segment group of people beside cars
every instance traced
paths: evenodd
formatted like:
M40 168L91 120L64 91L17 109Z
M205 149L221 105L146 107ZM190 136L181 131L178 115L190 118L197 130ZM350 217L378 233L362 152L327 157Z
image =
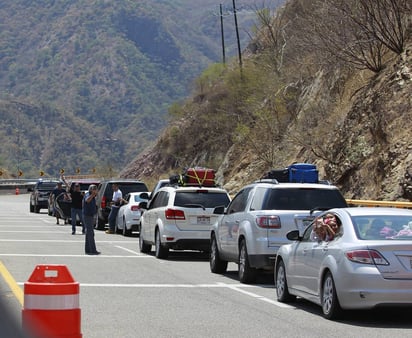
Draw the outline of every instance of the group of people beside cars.
M94 229L97 211L96 198L98 191L98 187L94 184L90 185L87 192L83 193L80 189L80 184L74 183L72 186L68 185L62 176L52 193L54 200L57 200L58 196L64 194L64 200L70 202L70 211L72 230L72 235L76 235L77 220L80 220L82 227L82 234L85 234L85 253L91 255L99 255L100 253L96 247L94 236ZM122 194L117 184L113 184L113 195L111 203L112 208L109 217L109 228L106 233L111 234L115 234L115 228L116 218L122 203L124 202ZM60 224L59 220L61 217L60 212L53 207L53 212L56 219L56 224ZM66 187L70 187L67 192L63 187L63 183L65 183Z

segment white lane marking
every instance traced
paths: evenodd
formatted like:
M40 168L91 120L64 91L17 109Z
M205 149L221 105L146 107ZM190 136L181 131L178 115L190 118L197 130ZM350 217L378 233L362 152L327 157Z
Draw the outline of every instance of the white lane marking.
M88 258L92 257L97 258L97 257L112 258L154 258L153 256L145 255L147 254L131 255L106 255L102 254L98 255L77 254L20 254L4 253L0 253L0 257L79 257Z
M62 240L54 239L56 240L41 239L35 240L37 239L26 239L28 240L22 239L0 239L0 242L45 242L66 243L71 243L84 242L84 238L83 240ZM96 239L97 244L98 243L109 243L111 244L116 243L120 243L124 244L126 243L130 243L138 245L138 241L124 241L100 240ZM70 237L73 238L72 234Z
M141 253L136 251L131 250L127 248L123 248L125 247L115 245L115 247L116 247L118 248L126 251L137 255L141 255Z
M256 298L258 299L279 307L286 308L294 308L294 307L265 297L259 295L254 293L243 290L238 286L240 285L231 285L223 284L225 285L230 289L236 291L254 298Z

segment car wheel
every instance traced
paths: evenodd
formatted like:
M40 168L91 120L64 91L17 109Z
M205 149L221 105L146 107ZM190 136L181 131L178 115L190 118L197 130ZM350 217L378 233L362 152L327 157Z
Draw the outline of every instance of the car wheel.
M335 286L333 278L331 273L327 272L323 281L323 284L321 296L321 302L323 314L326 319L335 319L340 316L342 312L337 295Z
M277 264L275 277L276 285L277 298L279 302L289 302L294 300L295 298L294 296L290 295L288 288L288 284L287 283L285 266L283 261L279 260Z
M132 230L131 229L127 229L125 218L123 218L123 230L122 232L123 236L131 236L132 232Z
M36 204L34 207L34 209L35 213L39 213L40 211L40 206L39 208Z
M140 252L145 253L149 253L151 250L151 245L146 243L144 240L142 235L140 235L139 238L139 246Z
M32 214L34 211L34 207L31 203L30 205L30 209L29 209Z
M228 264L228 262L220 259L217 243L215 236L213 235L211 239L210 252L210 268L212 273L222 273L226 272Z
M239 279L241 283L251 283L255 281L257 273L256 269L251 267L249 262L248 251L247 253L246 241L243 239L240 243L239 258L238 267Z
M155 256L160 259L164 259L168 257L169 251L169 249L162 244L161 241L160 231L157 228L155 235Z

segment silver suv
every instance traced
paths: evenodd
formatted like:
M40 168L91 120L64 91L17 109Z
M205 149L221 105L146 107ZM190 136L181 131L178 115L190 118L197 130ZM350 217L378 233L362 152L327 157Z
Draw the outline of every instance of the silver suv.
M144 253L150 252L153 244L155 247L155 256L158 258L167 258L169 253L169 249L180 250L189 250L208 251L210 246L210 232L212 224L215 223L220 216L213 213L215 207L220 206L224 208L229 204L230 198L226 190L214 187L183 187L168 186L159 189L150 201L141 218L141 228L139 240L140 251ZM145 202L142 202L140 207L145 208Z
M215 213L223 215L211 230L210 266L212 273L224 273L227 269L228 262L234 262L238 264L238 270L239 278L242 283L251 283L255 281L258 269L272 270L277 251L281 245L288 242L286 235L290 230L299 229L302 233L305 228L314 218L314 210L325 210L335 207L347 207L346 201L336 186L325 184L299 183L279 183L275 180L262 180L246 186L239 191L226 209L222 208L216 208Z

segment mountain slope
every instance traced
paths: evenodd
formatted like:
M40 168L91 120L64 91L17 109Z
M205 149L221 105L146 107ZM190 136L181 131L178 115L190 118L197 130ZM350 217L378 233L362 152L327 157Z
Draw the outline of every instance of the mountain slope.
M49 175L55 175L59 167L66 167L72 172L79 166L88 171L92 162L103 170L109 158L116 171L140 152L157 137L160 131L167 123L167 110L170 104L187 96L194 78L209 64L221 60L220 23L216 12L218 8L214 0L196 1L183 0L177 1L102 1L55 1L3 0L0 9L0 98L5 102L18 102L24 106L32 105L34 111L41 107L47 107L55 112L54 124L62 123L69 114L77 118L65 126L85 136L84 124L95 127L95 139L91 144L86 137L79 140L85 150L91 148L91 152L79 154L78 160L74 162L68 160L74 150L63 143L51 151L56 155L53 164L39 160L43 156L38 152L36 141L41 149L47 145L41 139L32 138L29 126L16 125L18 118L8 121L15 129L24 130L18 137L35 150L32 166L27 162L24 173L33 175L45 167ZM254 14L249 12L238 16L242 25L241 35L243 45L248 38L246 31L251 27ZM226 23L226 31L228 55L236 53L233 24ZM1 166L15 172L17 164L15 157L10 161L4 161ZM71 135L62 130L62 138L68 139ZM113 146L108 145L107 139L117 140ZM6 153L0 151L0 157L6 158ZM48 147L54 147L52 142Z
M339 45L334 49L326 48L324 36L349 36L342 29L353 26L335 24L350 18L324 15L322 1L307 2L295 0L287 2L286 6L268 23L282 33L279 40L272 39L277 31L260 31L250 48L241 73L234 63L225 69L208 69L198 81L204 85L196 87L191 97L180 107L181 115L166 129L152 149L139 156L121 173L125 176L153 180L181 171L185 166L207 166L217 170L219 182L233 194L245 184L260 177L271 168L282 168L294 162L310 162L318 165L321 177L337 184L347 198L399 200L412 200L412 140L410 134L412 127L412 41L410 20L404 31L405 42L402 53L396 54L382 48L383 53L374 55L382 63L380 68L372 70L358 65L343 57ZM412 17L408 11L406 17Z

